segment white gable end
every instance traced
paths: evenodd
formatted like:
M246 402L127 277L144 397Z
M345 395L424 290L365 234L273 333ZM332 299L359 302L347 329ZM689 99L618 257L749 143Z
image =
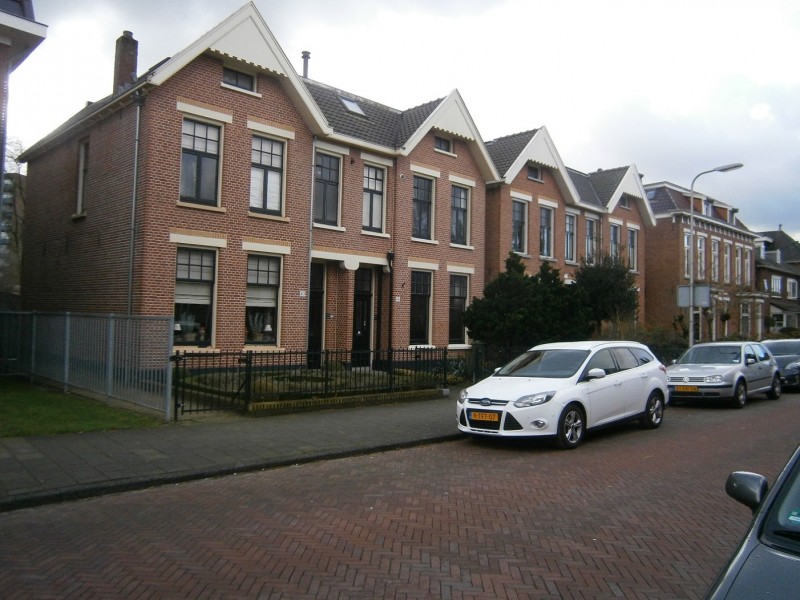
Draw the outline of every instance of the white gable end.
M227 32L218 40L211 42L209 48L218 53L282 75L286 74L283 66L276 55L268 38L264 36L262 32L250 18L243 21Z

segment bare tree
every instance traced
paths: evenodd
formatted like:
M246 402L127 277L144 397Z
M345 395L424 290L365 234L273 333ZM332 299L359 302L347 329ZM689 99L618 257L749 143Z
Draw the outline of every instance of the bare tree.
M0 293L19 294L20 289L22 262L22 237L25 203L23 170L19 158L24 149L20 140L16 138L10 138L6 145L4 180L2 184L2 197L0 201Z

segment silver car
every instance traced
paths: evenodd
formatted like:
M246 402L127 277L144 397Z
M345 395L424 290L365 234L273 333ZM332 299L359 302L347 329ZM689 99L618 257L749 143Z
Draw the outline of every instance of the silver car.
M706 398L730 400L734 407L741 408L746 404L748 395L758 393L766 393L770 399L778 399L781 394L781 377L776 361L762 344L750 341L743 342L715 342L698 344L689 349L673 364L667 368L668 381L671 400Z

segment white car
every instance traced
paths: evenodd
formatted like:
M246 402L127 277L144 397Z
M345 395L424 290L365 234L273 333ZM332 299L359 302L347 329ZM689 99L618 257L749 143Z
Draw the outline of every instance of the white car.
M493 375L463 390L457 404L458 429L466 433L490 436L553 436L559 447L569 449L577 447L584 439L585 430L615 422L636 419L646 428L659 428L669 399L666 369L645 345L634 342L601 342L588 341L544 344L532 348L496 371Z

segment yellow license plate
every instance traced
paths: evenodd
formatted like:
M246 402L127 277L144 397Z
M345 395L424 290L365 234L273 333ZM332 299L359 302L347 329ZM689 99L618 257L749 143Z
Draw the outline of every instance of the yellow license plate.
M495 422L499 421L499 414L495 413L487 412L477 412L473 411L471 414L471 419L481 421L490 421Z
M680 386L676 386L676 391L679 392L697 392L699 387L695 386L686 386L678 385Z

